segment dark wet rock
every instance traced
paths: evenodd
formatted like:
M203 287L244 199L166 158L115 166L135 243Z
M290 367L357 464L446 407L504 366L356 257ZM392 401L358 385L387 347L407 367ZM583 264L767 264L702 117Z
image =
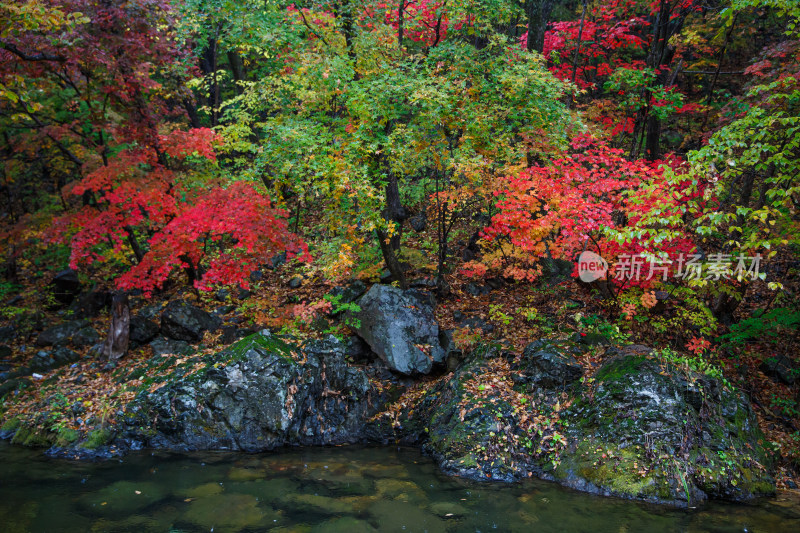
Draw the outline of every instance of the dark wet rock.
M264 273L259 270L257 270L250 273L249 279L254 282L261 281L263 278L263 274Z
M232 325L230 326L223 326L221 329L221 333L220 342L227 345L232 343L236 340L238 328Z
M130 341L139 345L145 344L149 342L157 336L160 330L159 325L153 320L146 318L140 314L130 319Z
M192 352L192 347L185 341L159 337L149 343L155 355L159 356L169 354L186 354Z
M415 232L419 233L425 230L427 226L427 218L423 215L412 216L409 220L409 224Z
M224 289L220 289L215 292L215 299L220 302L224 302L228 299L230 295L230 291L227 289L222 288Z
M529 437L520 428L521 413L495 388L484 388L480 399L474 397L473 393L489 369L490 360L500 356L500 351L490 348L482 348L466 358L449 379L440 380L411 407L403 408L396 423L380 419L374 422L375 427L384 424L383 430L389 434L388 441L398 440L403 443L421 445L423 450L434 458L445 472L477 480L496 480L513 481L525 478L532 467L532 459L527 450L517 445ZM504 435L508 445L501 447L494 445Z
M237 299L241 300L245 300L251 297L252 293L248 290L240 288L237 295Z
M567 423L568 446L553 474L562 483L575 488L605 494L690 505L707 498L741 501L760 495L775 493L774 482L768 473L770 460L763 446L764 440L751 407L743 394L732 391L716 379L672 366L644 355L630 355L615 358L603 365L596 374L592 394L580 395L562 417Z
M498 290L502 288L506 285L505 281L501 278L487 278L486 281L486 285L490 288L494 290Z
M358 320L358 327L354 330L391 369L404 374L426 374L430 372L434 364L443 362L446 355L440 344L439 329L433 313L434 303L431 296L416 290L403 291L394 287L375 284L358 302L361 312L347 314Z
M361 441L364 423L381 405L381 393L372 389L366 371L346 364L343 344L332 337L302 347L287 339L280 339L259 333L243 339L222 352L205 357L206 366L188 378L172 377L159 389L153 392L144 391L131 403L124 418L128 423L125 440L152 447L179 449L227 449L251 451L267 450L290 444L320 445Z
M344 353L346 357L355 362L364 362L375 358L375 355L367 343L362 338L355 336L347 338L344 344Z
M224 305L214 309L213 313L218 316L223 316L227 315L236 310L236 306L232 305Z
M348 304L354 302L364 294L367 290L365 283L359 280L355 280L344 287L345 286L334 287L329 294L338 300L340 304Z
M73 316L80 318L95 318L102 312L109 308L113 298L113 294L108 291L98 290L80 294L72 303L69 309L73 311Z
M178 300L168 303L161 315L161 333L167 337L188 342L199 342L202 338L205 331L216 329L221 323L219 318L210 314L205 311L182 300Z
M67 305L71 303L81 291L81 284L75 271L71 269L67 269L57 273L54 277L52 283L54 297L63 304Z
M12 340L16 337L16 329L12 326L5 326L0 328L0 342L8 342Z
M479 330L485 334L491 333L495 330L495 326L489 322L479 317L466 317L462 314L460 319L456 321L458 325L464 328L468 328L474 330Z
M36 341L37 346L43 347L52 346L62 346L68 344L74 335L84 328L89 327L89 321L84 319L70 321L50 327L43 331L38 337Z
M0 345L0 359L4 359L10 357L13 353L13 351L10 346L4 345Z
M465 292L473 296L477 297L488 294L491 290L491 288L486 286L482 286L474 283L468 283L465 288Z
M436 280L431 278L417 278L419 279L412 280L409 285L411 288L428 289L435 289L437 285L436 284Z
M93 327L89 326L81 329L72 336L71 341L74 346L79 347L91 346L100 341L100 335Z
M30 386L32 383L30 379L26 377L15 377L0 383L0 398L2 398L9 394L15 393L13 391L21 390ZM15 430L7 430L4 431L0 430L0 439L9 439L14 436Z
M571 261L562 259L557 259L543 258L539 261L542 268L542 274L549 278L567 278L571 275L575 268L575 263Z
M79 354L65 347L59 347L52 350L45 350L37 352L31 360L29 365L31 370L38 372L46 372L66 365L81 359Z
M575 358L553 346L541 341L535 341L526 346L521 357L511 364L514 382L522 386L530 392L534 392L538 389L544 389L561 390L580 379L582 375L582 368Z
M794 385L800 375L800 366L787 356L783 354L763 360L760 368L767 375L780 381L788 385Z
M276 269L287 262L287 255L285 251L274 256L270 259L270 263L267 266L267 268Z
M297 289L301 287L303 282L303 280L302 276L293 276L288 283L289 288L293 289Z
M158 321L161 314L165 306L165 303L155 303L157 304L148 305L141 308L138 313L137 316L144 318Z

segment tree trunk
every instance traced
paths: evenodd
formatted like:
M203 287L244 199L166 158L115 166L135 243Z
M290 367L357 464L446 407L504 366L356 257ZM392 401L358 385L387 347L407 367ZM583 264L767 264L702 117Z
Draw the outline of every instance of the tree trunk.
M399 251L402 232L402 222L408 218L407 210L402 205L400 197L398 180L396 174L390 173L390 177L385 189L386 201L386 212L383 214L386 220L397 222L400 226L399 231L391 239L391 246L394 251Z
M126 354L129 346L130 326L130 312L127 295L117 293L113 299L111 309L111 322L107 338L103 346L101 354L111 362L116 361Z
M241 94L243 92L243 88L239 82L244 81L244 68L240 55L235 51L227 51L227 56L235 84L237 94Z
M408 287L404 272L395 252L391 245L387 242L389 239L385 231L376 228L376 233L381 251L385 262L390 272L398 282L401 289L405 290Z
M526 48L529 52L534 50L543 53L545 31L551 11L556 0L526 0L525 10L528 21L528 30Z

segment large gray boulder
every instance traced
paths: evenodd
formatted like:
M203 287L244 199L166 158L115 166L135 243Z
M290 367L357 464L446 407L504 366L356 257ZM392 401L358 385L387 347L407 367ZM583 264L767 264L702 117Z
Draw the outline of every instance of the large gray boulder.
M356 322L355 331L392 370L408 375L429 373L436 363L443 363L446 353L441 344L439 327L433 313L433 300L431 296L416 290L403 291L392 286L375 284L357 303L362 311L350 315Z
M268 450L287 445L321 445L353 443L361 440L365 421L381 407L383 392L372 389L367 373L362 369L348 365L345 359L345 345L333 338L300 346L294 341L257 333L208 358L203 368L188 376L179 368L167 378L163 386L153 391L143 390L130 405L124 418L127 429L123 438L136 447L142 446L183 450L228 449L250 452Z
M746 397L718 379L674 365L657 357L631 354L619 356L605 363L595 375L592 388L577 397L571 407L562 414L569 443L552 475L566 485L603 494L691 505L708 498L741 501L775 492L774 481L769 474L770 459L765 447L766 440Z
M463 363L451 374L431 385L412 400L405 398L370 421L368 430L380 440L421 446L448 473L479 480L494 479L511 481L525 478L533 473L582 491L677 505L693 505L705 499L744 501L775 492L767 444L746 398L717 378L676 367L659 358L631 350L603 365L587 386L573 380L578 374L569 358L557 347L541 344L528 350L529 361L514 371L519 362L497 348L485 347L465 356ZM522 383L513 376L520 370L528 376Z

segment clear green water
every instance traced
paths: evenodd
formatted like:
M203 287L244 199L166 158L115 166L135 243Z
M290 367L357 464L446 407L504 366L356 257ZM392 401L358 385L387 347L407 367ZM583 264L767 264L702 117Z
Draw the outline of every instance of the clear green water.
M514 485L473 483L441 475L434 464L416 450L391 448L315 448L254 455L215 453L183 455L141 453L102 463L76 463L46 458L41 453L0 443L0 531L7 533L21 531L44 532L76 531L163 532L305 531L357 533L367 531L440 532L619 532L729 531L800 532L800 502L785 497L749 505L712 504L693 511L677 510L574 492L551 483L534 480Z

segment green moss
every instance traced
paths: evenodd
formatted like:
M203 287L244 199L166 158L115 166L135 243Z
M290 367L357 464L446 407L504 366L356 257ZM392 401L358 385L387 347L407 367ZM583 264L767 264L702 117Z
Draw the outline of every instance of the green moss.
M19 426L14 436L11 441L12 444L23 444L28 437L29 437L31 433L30 429L24 426Z
M250 349L260 349L273 354L278 355L289 361L296 364L296 362L292 357L293 347L277 337L273 336L268 337L259 333L254 334L246 337L219 353L216 357L217 361L231 362L243 360Z
M20 427L21 423L20 419L15 417L5 422L0 431L11 431L15 430Z
M637 447L620 448L615 445L596 441L583 441L574 452L564 459L551 473L558 479L563 480L576 475L595 485L623 496L652 499L656 498L665 500L674 499L666 482L658 476L659 469L650 464L642 449Z
M112 436L112 432L107 429L97 429L90 432L82 446L87 449L95 449L108 443Z
M635 374L640 366L648 359L643 355L636 355L617 358L606 364L600 369L595 377L596 381L613 381L628 375Z
M73 429L69 428L62 428L57 432L55 444L60 447L64 447L77 441L79 437L79 432Z
M49 447L51 444L51 440L45 432L24 426L20 426L11 442L14 444L18 444L29 447Z

